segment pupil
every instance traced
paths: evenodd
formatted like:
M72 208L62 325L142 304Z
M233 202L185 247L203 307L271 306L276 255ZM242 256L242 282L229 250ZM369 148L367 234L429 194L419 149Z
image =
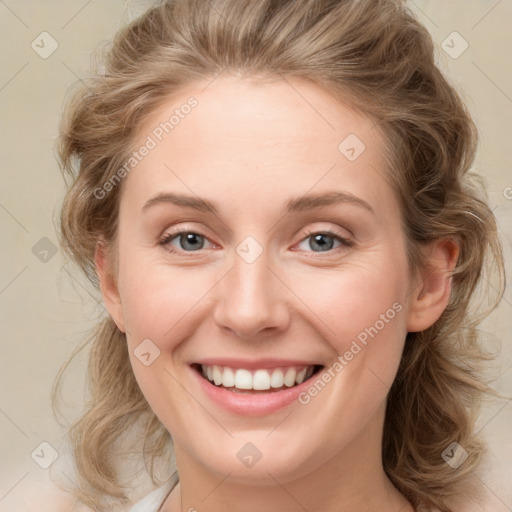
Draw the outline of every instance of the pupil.
M194 246L194 242L197 242L197 236L201 236L194 233L189 233L185 235L182 235L181 238L182 246L185 250L187 247L187 244L191 244L188 248L191 248L192 250L196 249L200 249L202 247L202 243L198 248L197 243Z
M313 240L314 238L314 244L318 244L320 248L321 251L324 251L332 249L333 245L333 239L329 235L323 234L316 234L318 235L314 235ZM325 239L326 236L331 241L327 243L322 243L321 240L323 238Z

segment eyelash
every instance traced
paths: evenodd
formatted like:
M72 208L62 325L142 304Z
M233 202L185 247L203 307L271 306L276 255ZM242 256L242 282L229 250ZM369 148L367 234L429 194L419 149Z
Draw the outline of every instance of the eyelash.
M340 250L349 248L354 246L354 242L332 231L327 230L323 231L307 230L303 235L303 237L300 242L302 242L314 235L326 235L333 238L341 243L339 247L331 249L327 251L323 251L316 253L314 251L310 251L320 255L324 252L330 254L338 252ZM201 249L197 251L188 251L178 250L171 246L170 247L170 242L174 239L184 234L194 234L207 239L206 235L190 230L183 230L166 234L160 239L159 244L167 249L170 253L183 254L183 253L192 255L200 251Z

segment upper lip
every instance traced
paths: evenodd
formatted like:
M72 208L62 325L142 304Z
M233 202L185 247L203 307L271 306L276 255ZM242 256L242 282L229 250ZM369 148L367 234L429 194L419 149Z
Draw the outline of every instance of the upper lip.
M214 365L245 369L269 369L281 367L308 366L323 365L317 361L311 361L267 358L263 359L252 360L237 358L205 358L200 360L195 361L190 364L195 364L212 366Z

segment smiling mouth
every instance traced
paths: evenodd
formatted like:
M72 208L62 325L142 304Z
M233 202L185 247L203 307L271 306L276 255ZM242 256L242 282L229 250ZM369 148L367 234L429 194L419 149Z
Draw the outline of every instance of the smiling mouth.
M296 366L279 367L268 369L259 369L251 370L240 368L234 368L226 366L198 364L196 363L190 366L202 376L206 380L215 386L220 388L224 388L230 391L238 393L261 393L276 392L294 387L299 385L311 378L324 367L320 365Z

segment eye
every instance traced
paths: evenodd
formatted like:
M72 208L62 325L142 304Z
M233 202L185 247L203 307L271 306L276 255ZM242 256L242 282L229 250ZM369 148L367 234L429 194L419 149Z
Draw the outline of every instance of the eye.
M190 231L181 231L173 233L168 233L160 240L159 245L164 246L171 252L194 252L204 248L204 243L207 238L200 234ZM172 243L176 241L178 245L177 250L175 244Z
M191 253L199 251L204 248L207 239L204 235L191 231L184 230L165 234L160 241L159 245L163 246L170 252L180 252ZM315 252L327 252L345 248L352 247L355 243L334 232L328 231L315 232L311 231L305 234L305 238L301 242L301 244L309 244L309 248L298 248L307 251L311 249ZM336 242L340 245L335 246Z
M333 249L336 249L350 247L354 246L353 242L338 234L330 231L323 231L321 232L310 232L306 233L306 238L302 240L301 244L307 243L314 252L327 252L332 250L336 241L340 244ZM307 247L306 249L301 249L308 251ZM315 250L316 247L319 251Z

